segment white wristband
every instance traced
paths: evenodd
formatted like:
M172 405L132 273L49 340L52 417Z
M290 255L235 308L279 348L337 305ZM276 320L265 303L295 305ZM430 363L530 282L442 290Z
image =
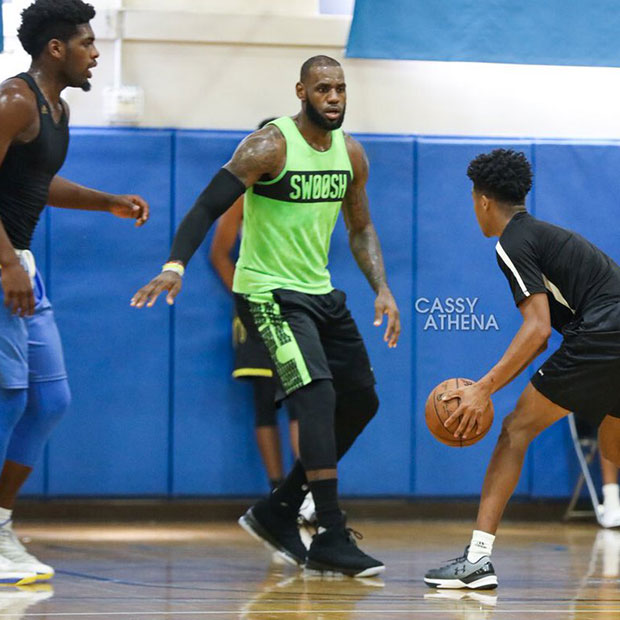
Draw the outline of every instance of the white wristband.
M182 264L174 262L166 262L162 268L162 272L169 271L176 272L179 276L183 277L185 272L185 268Z

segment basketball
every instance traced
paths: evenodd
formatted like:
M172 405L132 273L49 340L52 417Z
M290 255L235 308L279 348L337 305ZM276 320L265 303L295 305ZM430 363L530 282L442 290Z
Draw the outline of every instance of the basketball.
M491 400L482 417L481 426L477 427L482 431L477 435L469 436L465 439L453 437L457 426L456 422L451 430L445 427L444 423L460 404L460 399L456 398L443 402L442 397L446 392L469 385L473 385L474 381L462 378L451 378L440 383L431 391L426 402L425 415L427 426L433 436L442 443L455 447L463 447L473 445L485 436L492 425L494 414L494 410Z

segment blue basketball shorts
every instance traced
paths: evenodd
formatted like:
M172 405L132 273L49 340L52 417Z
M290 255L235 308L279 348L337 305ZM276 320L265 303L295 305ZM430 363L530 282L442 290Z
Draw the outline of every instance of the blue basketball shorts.
M36 306L34 316L22 317L12 314L4 305L4 296L0 286L0 387L7 389L20 389L27 388L29 383L59 380L67 377L61 342L52 307L46 295L44 284L37 269L33 276L33 286Z

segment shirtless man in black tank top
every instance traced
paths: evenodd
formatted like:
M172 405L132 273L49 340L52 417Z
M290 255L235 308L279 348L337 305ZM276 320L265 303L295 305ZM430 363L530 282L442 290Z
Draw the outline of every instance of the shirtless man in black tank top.
M69 139L68 125L69 109L60 93L67 87L90 88L89 80L98 56L93 32L89 24L95 13L93 7L79 0L37 0L23 12L18 36L24 48L33 57L29 71L0 83L0 298L5 305L0 305L0 461L3 465L0 477L0 584L18 584L51 578L55 570L27 552L11 530L12 509L18 492L32 470L53 428L69 404L70 396L59 337L52 310L30 249L31 238L45 204L61 208L107 211L121 218L133 218L139 227L148 220L148 205L141 197L132 195L114 195L83 187L56 175L65 160Z

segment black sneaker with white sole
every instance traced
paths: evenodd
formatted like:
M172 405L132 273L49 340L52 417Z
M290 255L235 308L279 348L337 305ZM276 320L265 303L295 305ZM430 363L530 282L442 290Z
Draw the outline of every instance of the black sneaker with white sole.
M384 564L368 555L359 549L354 538L362 538L361 534L345 526L345 521L324 531L321 527L314 537L307 553L306 568L315 571L340 573L353 577L370 577L382 573L385 569Z
M433 587L449 589L492 589L498 587L498 580L489 556L485 556L472 563L467 560L468 548L467 546L463 556L451 560L445 565L439 568L428 571L425 576L424 580L426 584Z
M306 557L306 549L300 537L297 522L297 513L284 508L280 509L267 499L263 499L250 508L238 521L241 527L256 539L260 541L271 551L279 554L282 559L290 564L300 566L304 564Z

